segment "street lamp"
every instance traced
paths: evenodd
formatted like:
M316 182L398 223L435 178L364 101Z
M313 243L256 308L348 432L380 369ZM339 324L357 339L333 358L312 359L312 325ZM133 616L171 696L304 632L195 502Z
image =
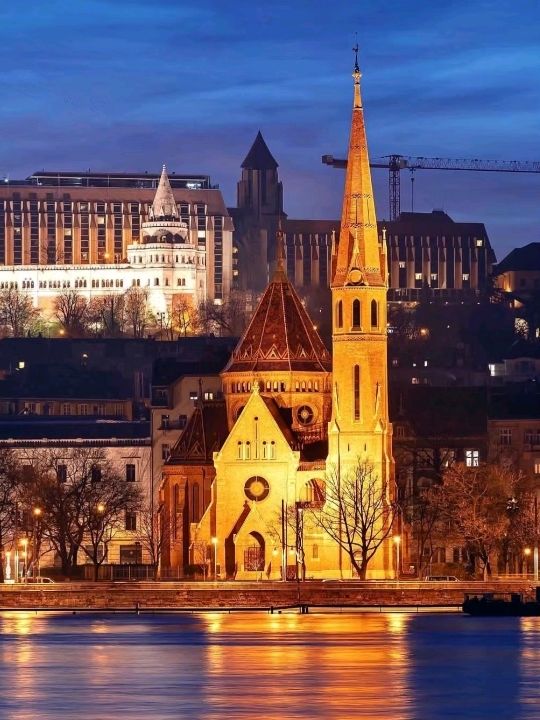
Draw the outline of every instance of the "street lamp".
M532 552L531 548L527 547L526 546L523 550L524 559L525 571L525 575L529 574L528 573L528 564L529 558L532 553Z
M218 538L214 536L214 537L210 538L213 545L214 565L214 580L217 581L217 550Z
M33 575L36 576L36 569L38 577L40 575L37 537L38 535L37 530L37 526L39 519L42 514L42 509L36 506L33 510L33 524L32 557Z
M401 539L401 535L393 535L393 542L396 548L396 579L399 583L400 577L400 563L401 559L400 555Z
M24 538L21 540L21 544L23 548L23 554L24 566L23 564L24 569L23 572L24 582L27 582L27 559L28 555L27 551L28 543L28 538Z

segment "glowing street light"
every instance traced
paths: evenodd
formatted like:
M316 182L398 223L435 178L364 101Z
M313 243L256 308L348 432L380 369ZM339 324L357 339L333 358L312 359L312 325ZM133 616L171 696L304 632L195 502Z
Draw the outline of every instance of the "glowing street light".
M37 544L38 546L37 539L38 535L37 530L37 524L42 514L42 511L40 507L34 507L32 512L34 521L33 524L32 552L32 562L33 574L35 577L37 569L37 576L40 576L39 566L38 549Z
M218 538L214 536L214 537L210 538L213 545L214 565L214 579L216 582L217 578L217 550Z
M401 545L401 535L393 535L393 542L396 548L396 578L398 582L400 579L400 573L401 555L400 551Z
M23 572L24 582L28 581L27 580L27 557L28 555L27 550L28 542L28 538L23 538L20 543L23 548L23 552L22 553L24 561L24 568Z

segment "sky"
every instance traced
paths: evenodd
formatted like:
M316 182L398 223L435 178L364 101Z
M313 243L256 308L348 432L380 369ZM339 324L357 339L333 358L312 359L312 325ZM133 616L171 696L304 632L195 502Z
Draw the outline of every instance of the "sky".
M286 213L293 218L339 218L344 172L321 165L322 154L346 155L352 103L352 47L358 39L370 158L393 155L540 161L540 0L271 0L0 0L0 174L17 180L37 170L158 171L163 163L178 173L208 173L220 186L228 204L234 205L241 164L259 128L280 166ZM419 171L415 173L414 210L428 212L442 207L454 220L484 222L499 259L513 247L539 240L540 174L517 174ZM387 172L373 171L378 218L388 217ZM411 210L410 173L401 172L402 210Z

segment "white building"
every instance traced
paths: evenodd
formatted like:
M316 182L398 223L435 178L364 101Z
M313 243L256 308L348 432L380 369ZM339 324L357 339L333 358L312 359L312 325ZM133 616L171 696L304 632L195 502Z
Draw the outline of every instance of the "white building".
M0 291L14 287L31 295L35 307L51 313L55 297L67 290L76 290L89 300L97 296L107 294L124 294L131 286L147 290L150 309L157 316L170 310L178 298L186 299L193 305L208 298L220 302L228 296L231 284L232 250L232 230L229 223L223 223L219 229L213 228L214 242L211 246L199 238L199 231L194 235L187 223L182 219L164 166L156 193L146 221L142 223L139 240L127 244L127 258L122 262L87 264L33 264L5 265L0 268ZM216 281L216 239L219 234L220 272L221 272L220 293L215 293Z

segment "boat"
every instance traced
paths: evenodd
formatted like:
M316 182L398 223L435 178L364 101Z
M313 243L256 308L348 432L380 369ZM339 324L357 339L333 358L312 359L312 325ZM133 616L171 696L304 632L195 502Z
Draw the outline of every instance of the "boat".
M465 599L462 605L463 612L473 616L508 616L512 617L529 616L540 616L540 587L536 587L536 600L525 600L522 593L484 593L480 595L465 595Z

